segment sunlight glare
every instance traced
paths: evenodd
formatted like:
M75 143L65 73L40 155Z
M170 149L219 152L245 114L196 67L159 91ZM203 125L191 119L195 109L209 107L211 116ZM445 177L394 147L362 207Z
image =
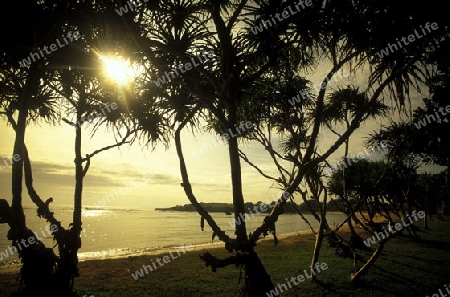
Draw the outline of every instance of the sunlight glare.
M126 60L121 57L117 56L101 56L101 58L106 76L113 81L121 85L125 85L130 83L134 79L135 75L132 67L129 60Z

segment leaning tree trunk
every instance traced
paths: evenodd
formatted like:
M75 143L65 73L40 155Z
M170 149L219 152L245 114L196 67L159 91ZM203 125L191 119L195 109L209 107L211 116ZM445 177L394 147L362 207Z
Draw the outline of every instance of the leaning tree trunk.
M38 216L45 218L48 222L56 227L56 231L53 232L54 239L56 240L59 252L59 257L56 256L51 248L46 248L43 244L39 243L39 253L35 253L37 259L42 259L43 264L39 265L34 261L36 271L32 272L30 268L25 269L26 274L22 273L22 277L29 277L36 285L32 286L28 286L20 293L24 296L30 295L30 292L39 292L48 296L77 296L73 289L74 281L74 277L78 275L77 262L78 264L77 252L81 245L80 233L81 229L81 199L83 178L89 165L89 160L88 158L86 168L82 167L83 160L81 157L81 129L76 129L75 151L76 175L75 198L75 203L73 219L74 223L72 227L68 231L63 227L60 221L58 221L50 210L49 205L53 200L51 197L44 202L37 193L33 185L33 176L31 163L26 146L24 144L23 157L25 177L25 183L31 200L36 204ZM46 267L45 271L42 267ZM81 113L77 115L80 117Z
M347 201L348 201L347 189L346 184L346 179L345 170L346 166L343 166L342 170L343 180L342 182L343 186L343 192L344 200ZM349 146L349 140L348 138L345 142L344 162L344 164L347 163L348 154ZM351 236L355 236L356 234L352 222L352 218L351 216L347 223L351 233ZM354 214L353 210L349 210L353 213ZM347 124L347 128L348 130L348 126Z
M82 202L83 180L85 173L83 166L83 159L81 150L82 138L81 124L75 124L75 143L74 147L75 155L75 179L74 202L73 220L72 227L68 230L64 248L60 249L60 256L59 265L56 273L56 277L59 291L68 294L74 294L74 278L79 276L78 269L78 251L81 247L81 239L80 235L82 230ZM82 115L85 111L85 107L86 97L82 92L78 101L76 123L82 123ZM89 160L88 159L88 165L86 165L86 171L89 165Z
M39 292L43 293L48 292L48 285L51 280L52 271L55 263L55 258L52 257L52 249L47 249L31 230L26 227L26 220L22 205L22 189L25 148L25 135L28 112L29 101L37 91L39 83L38 69L39 65L32 65L30 70L22 92L19 98L20 103L17 122L15 126L15 140L14 144L13 155L19 155L20 159L12 163L12 202L10 210L9 224L11 228L8 234L8 239L12 240L12 245L17 251L22 263L20 274L21 281L23 282L24 286L20 293L20 296L30 296Z
M425 212L424 223L424 227L427 231L429 229L428 226L428 216L430 213L429 214L428 201L428 185L427 187L427 191L425 197Z
M364 266L351 276L351 282L352 284L358 282L361 277L373 266L383 251L386 240L383 240L379 242L379 246L378 247L372 255L370 259L364 264Z
M44 202L40 197L33 186L33 176L31 163L26 146L24 148L24 162L25 184L28 190L28 194L33 202L38 206L37 212L38 216L47 219L45 220L55 227L50 228L58 247L60 255L64 254L64 250L66 246L67 236L68 231L62 226L61 222L54 217L54 213L50 211L49 205L53 200L51 197ZM61 282L55 275L55 267L57 267L56 272L62 267L60 259L55 254L52 248L46 248L44 247L41 258L47 259L48 263L49 271L45 274L40 271L39 276L45 276L45 280L40 281L41 284L45 284L44 291L47 296L70 296L66 289L61 289Z
M248 241L244 217L246 216L242 215L240 224L236 224L237 248L244 253L243 262L245 277L245 285L241 292L241 297L265 296L266 292L270 292L274 287L270 277L254 249L252 244ZM240 157L239 159L237 138L231 138L229 144L229 149L231 170L231 174L233 190L233 200L236 222L239 220L240 214L245 214L244 200L242 193L241 172Z
M241 295L242 297L261 296L265 296L265 292L269 292L275 288L272 282L262 263L253 248L253 244L250 244L247 234L245 219L245 207L242 189L241 167L240 160L238 142L237 137L230 137L228 144L229 152L231 175L233 194L233 198L237 243L238 249L248 255L244 257L245 285ZM228 106L229 118L229 123L230 129L234 129L235 124L237 124L237 114L235 102L231 99ZM242 220L237 225L240 216Z
M245 284L241 292L240 296L243 297L266 296L266 293L274 289L274 287L270 277L261 261L248 240L243 219L240 224L236 224L237 244L237 248L244 253L243 262L245 277ZM238 196L233 196L233 202L238 202L234 204L235 210L235 216L240 213L244 214L245 212L241 188L240 185L241 181L240 176L240 160L238 154L235 155L238 157L237 161L231 157L235 152L237 153L237 141L235 145L230 145L230 159L231 163L235 162L232 166L232 173L235 173L239 172L236 176L232 174L233 186L233 194ZM240 188L234 190L234 185L236 185Z
M352 220L353 216L353 214L347 222L348 226L352 236L356 235L356 232L353 226Z
M327 192L327 191L328 190L324 189L324 197L323 208L321 212L321 219L318 232L316 239L313 255L311 265L311 269L312 271L315 266L315 265L318 261L323 240L324 236L324 231L327 226L326 215ZM312 280L316 281L316 274L312 272Z
M236 254L225 259L218 259L207 252L199 257L204 261L206 266L211 266L213 273L219 268L225 267L229 265L234 265L245 270L244 283L240 296L244 297L259 296L266 296L265 293L271 291L274 287L271 279L253 248L256 240L249 241L245 229L242 229L242 223L235 228L241 232L239 237L232 239L223 232L211 216L204 209L198 202L193 192L191 187L183 154L180 135L183 128L199 108L194 108L191 112L180 124L175 133L175 144L180 163L180 171L183 183L181 184L189 200L201 217L201 221L206 221L213 231L213 236L216 236L225 243L225 247L230 253L235 251ZM237 185L240 191L235 190L232 192L238 196L232 201L236 200L235 213L245 213L242 192L242 187L239 185L240 181L240 160L235 160L232 156L238 156L237 140L230 148L230 159L234 160L231 166L232 170L239 170L238 180L233 176L234 185Z
M238 245L241 244L244 249L248 241L248 238L246 232L245 211L245 207L243 195L242 190L241 167L238 146L237 137L233 137L229 139L229 155L230 161L231 177L233 196L234 215L236 222L242 217L240 224L236 224L236 234Z
M36 67L31 67L28 78L23 89L23 93L21 94L19 102L20 102L17 124L15 130L15 139L13 151L13 156L17 155L20 156L19 160L12 163L12 202L11 206L13 225L12 230L14 234L18 236L26 230L26 223L25 216L22 205L22 191L23 169L23 160L25 141L26 124L28 116L28 103L34 92L34 87L37 83L36 79Z
M13 155L20 155L20 160L12 164L12 205L6 216L11 229L7 237L12 240L12 246L17 249L18 254L22 261L20 276L23 286L17 296L34 296L38 294L51 297L62 296L73 296L73 291L69 285L71 278L64 279L62 272L65 268L65 251L70 250L72 239L69 232L62 227L60 222L56 220L49 208L49 203L53 200L49 198L45 203L40 198L33 186L33 181L31 164L25 142L25 135L29 101L36 92L39 84L38 66L32 66L21 97L17 123L11 117L10 121L16 133ZM22 182L24 178L30 199L38 206L38 216L43 217L58 229L53 233L57 242L60 254L60 259L55 254L52 248L47 248L31 230L26 227L26 221L22 206ZM24 244L22 240L28 241L28 245ZM8 208L7 202L3 207Z
M244 297L251 297L268 296L265 294L274 289L272 281L264 266L261 261L256 252L255 253L253 250L246 255L244 264L245 270L245 285L241 292L240 296Z

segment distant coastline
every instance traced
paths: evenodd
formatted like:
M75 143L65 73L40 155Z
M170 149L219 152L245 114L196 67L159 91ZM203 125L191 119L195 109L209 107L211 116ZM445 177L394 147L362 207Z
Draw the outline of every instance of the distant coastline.
M211 212L233 213L233 208L232 204L224 203L200 203L205 209L206 211ZM171 207L163 208L155 208L156 211L174 211L193 212L197 212L192 204L186 204L184 205L179 205Z
M284 213L297 213L297 209L303 212L307 211L309 213L310 208L315 211L319 211L318 203L314 200L307 200L308 205L305 203L295 205L291 202L287 202L283 208ZM231 214L234 212L233 205L228 203L216 203L218 202L205 203L201 202L200 204L203 206L206 211L213 213L222 213ZM155 208L155 211L167 211L190 212L197 212L192 204L186 204L184 205L178 205L170 207L164 208ZM327 210L330 212L339 212L341 208L338 206L339 201L333 200L332 202L327 204ZM245 209L250 211L264 202L258 201L256 204L251 202L245 203ZM268 207L263 213L269 213L272 208Z

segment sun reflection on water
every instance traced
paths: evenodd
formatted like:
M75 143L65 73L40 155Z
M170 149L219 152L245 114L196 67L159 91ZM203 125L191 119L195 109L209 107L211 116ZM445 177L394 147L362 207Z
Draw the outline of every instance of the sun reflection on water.
M92 217L99 217L103 215L112 213L113 212L109 210L95 209L84 208L82 211L82 217L87 217L85 218Z

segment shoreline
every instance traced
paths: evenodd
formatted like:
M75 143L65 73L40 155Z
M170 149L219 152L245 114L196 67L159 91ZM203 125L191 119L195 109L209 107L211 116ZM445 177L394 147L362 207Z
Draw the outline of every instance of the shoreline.
M113 256L79 259L79 263L86 263L95 261L110 260L115 260L136 258L152 256L164 255L171 252L175 252L180 246L173 246L160 248L153 251L140 252L129 254ZM224 250L224 242L220 241L215 242L205 243L192 245L192 249L188 252L195 252L202 251L207 249L211 249L215 250L223 248ZM299 236L313 235L309 229L305 231L291 232L289 233L277 234L277 238L280 240L285 240L290 241L296 237ZM6 274L19 273L21 267L21 263L12 263L4 266L0 266L0 274ZM269 236L259 238L261 239L257 242L264 242L273 240L273 235L267 235Z
M79 264L94 262L95 261L112 261L117 260L143 258L153 256L157 256L166 254L170 252L175 252L180 245L175 246L161 247L150 251L131 252L126 254L106 256L83 256L86 254L93 254L97 252L80 253L79 258ZM306 239L307 236L314 236L309 228L307 230L297 231L279 234L277 234L278 241L292 242L301 238L300 240ZM199 243L192 245L193 247L189 252L191 253L211 249L216 250L221 249L225 249L224 242L216 239L216 242ZM5 274L10 274L19 273L22 263L10 263L0 266L0 275ZM258 243L261 243L269 241L273 241L273 235L269 233L266 237L261 236ZM345 225L340 228L340 232L347 232L349 228ZM327 212L327 214L343 214L339 212ZM359 225L354 227L360 229Z
M170 297L187 296L238 296L243 286L238 283L240 273L238 268L231 264L230 269L218 269L213 273L210 266L206 266L199 256L209 252L219 259L225 259L231 255L224 247L224 242L218 242L198 245L175 258L170 256L167 249L153 255L141 255L126 257L119 259L103 259L83 261L78 264L79 276L75 278L75 289L80 296L164 296ZM300 286L292 286L286 296L365 296L411 296L412 291L423 296L428 295L442 286L449 271L448 251L447 247L450 240L448 233L449 221L430 225L430 230L421 232L422 240L400 237L391 240L386 247L386 252L377 262L378 269L373 270L363 277L368 286L355 287L348 282L354 260L336 256L335 249L324 244L319 261L327 264L329 269L320 274L321 284L306 281ZM269 235L259 240L255 250L274 284L285 284L286 277L299 275L300 270L309 268L316 237L310 232L296 232L278 235L279 240L278 245L274 245L273 236ZM17 269L0 269L0 296L5 297L21 288ZM358 252L367 261L374 250ZM391 271L396 271L402 279L392 283L393 276ZM341 228L339 234L349 238L349 232L347 228ZM424 270L424 261L433 265ZM364 238L369 235L360 230L359 234ZM436 277L430 278L430 272L436 272Z
M78 258L79 264L92 261L115 260L135 258L162 255L171 252L175 252L180 245L152 248L148 248L148 250L142 251L132 251L114 255L102 255L101 251L95 252L85 252L79 253ZM210 249L224 249L224 242L217 239L215 242L194 243L190 252L195 252ZM298 236L303 236L313 235L311 230L309 229L299 231L277 234L277 238L280 240L284 240L291 241ZM18 273L22 265L20 259L13 262L4 264L0 266L0 274L7 273ZM266 237L261 236L258 243L269 241L273 241L273 235L269 233ZM340 228L340 232L345 232L348 227L345 225ZM340 212L327 212L327 214L343 214ZM354 227L360 229L358 225ZM190 243L181 243L185 245Z

